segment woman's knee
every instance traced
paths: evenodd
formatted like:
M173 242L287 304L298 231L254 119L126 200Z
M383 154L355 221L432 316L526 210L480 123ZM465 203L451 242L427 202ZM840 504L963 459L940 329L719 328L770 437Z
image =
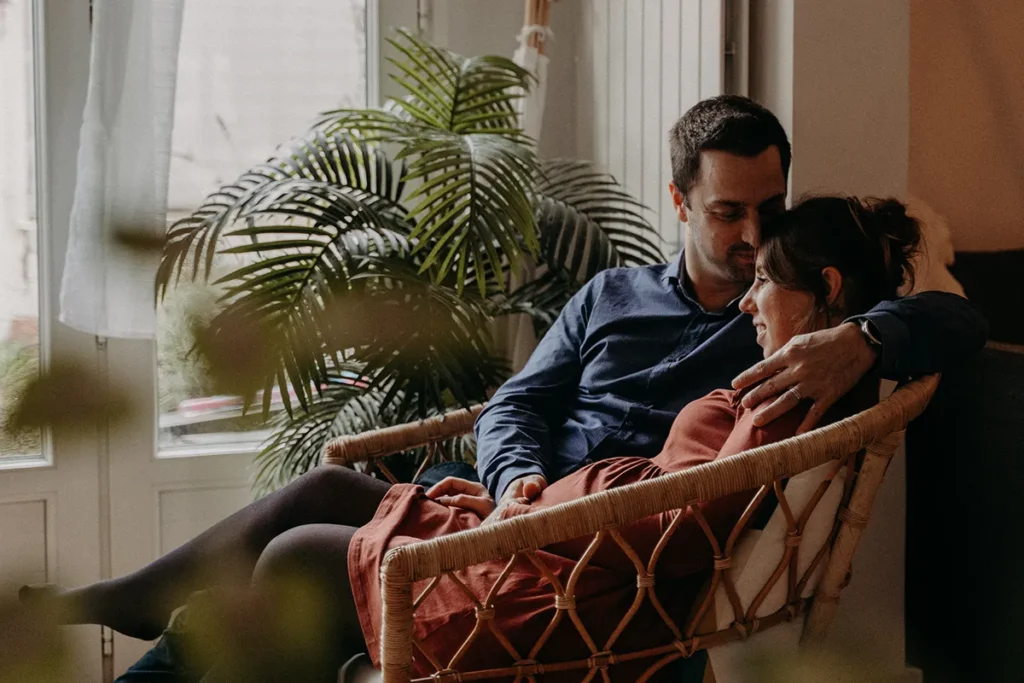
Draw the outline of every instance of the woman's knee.
M295 527L275 537L262 552L254 569L253 578L254 582L301 576L308 578L317 578L341 572L346 567L348 545L353 531L344 526L321 524L312 524Z
M279 606L298 611L298 615L315 616L315 620L326 619L343 639L358 638L358 630L354 601L348 578L347 563L348 547L356 529L344 526L319 524L297 527L278 536L265 548L258 561L253 574L253 586Z
M347 468L334 465L322 465L304 474L291 486L292 510L297 517L295 523L300 524L330 523L358 526L369 521L389 488L387 483Z

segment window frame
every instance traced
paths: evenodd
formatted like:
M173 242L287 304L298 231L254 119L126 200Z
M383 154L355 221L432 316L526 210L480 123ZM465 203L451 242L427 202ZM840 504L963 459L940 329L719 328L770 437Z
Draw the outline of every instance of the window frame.
M89 30L87 12L75 11L73 0L27 0L30 4L32 72L31 82L34 203L36 216L36 260L39 363L40 372L46 372L57 358L87 364L95 362L94 345L87 336L58 324L58 306L64 257L69 229L70 206L73 200L78 134L80 116L51 116L51 112L81 112L84 107L88 70ZM56 438L51 428L45 426L41 430L39 455L11 456L0 459L0 471L56 468L58 445L64 438ZM85 78L75 85L75 74L84 71ZM74 140L74 146L64 145L70 138ZM67 207L67 214L62 214L63 207Z
M153 356L152 387L138 385L137 390L146 392L147 396L153 396L157 409L153 416L151 425L136 424L134 429L146 429L152 433L153 459L166 460L233 455L256 455L261 451L267 437L273 434L268 428L249 432L237 432L239 440L221 443L166 445L160 444L159 381L156 360L156 343L152 341L136 341L129 344L138 347L130 352ZM390 50L381 31L388 31L390 26L407 25L410 6L415 10L415 3L400 3L401 7L395 7L396 3L382 3L378 0L365 0L366 101L369 106L377 106L380 102L380 93L389 87L385 76L387 55L380 46ZM411 17L415 20L416 12L412 11ZM126 342L118 342L122 347Z

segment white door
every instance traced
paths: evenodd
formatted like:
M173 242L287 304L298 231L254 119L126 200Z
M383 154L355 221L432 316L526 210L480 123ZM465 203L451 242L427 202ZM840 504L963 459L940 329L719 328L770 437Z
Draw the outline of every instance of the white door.
M58 325L56 307L73 189L78 131L88 75L89 4L72 0L8 0L0 5L0 414L9 414L19 386L52 361L71 361L93 369L97 361L95 339ZM74 586L101 578L100 467L96 424L81 423L77 429L48 433L0 434L0 600L9 600L23 582L48 582ZM99 627L76 627L66 632L75 657L74 681L100 681L101 672L101 636Z
M385 2L387 13L382 21L372 0L185 0L181 39L169 189L169 221L187 214L208 194L274 153L276 146L304 133L322 111L343 107L362 107L377 96L377 32L395 25L416 26L415 2ZM253 459L267 433L252 417L243 417L238 404L229 397L211 396L201 373L194 372L181 331L186 322L183 312L205 296L201 288L190 286L174 289L159 310L158 343L110 339L103 350L112 385L130 387L135 419L109 432L111 573L114 577L133 571L183 543L252 500ZM114 637L114 670L123 672L149 645L118 635Z
M72 587L134 571L251 501L251 465L264 431L240 419L230 400L207 396L182 362L157 362L157 343L98 339L57 323L59 293L75 179L79 128L88 80L90 3L77 0L6 0L0 4L0 413L13 406L15 378L32 376L35 365L74 361L129 392L133 417L123 424L80 424L73 430L0 438L0 600L8 600L23 582L52 582ZM395 26L417 27L416 3L387 1L379 12L376 0L219 0L215 3L186 0L182 34L169 207L171 219L196 207L205 195L272 153L276 145L304 132L320 111L341 106L359 107L377 98L381 55L377 38ZM69 681L100 682L120 673L149 646L117 635L105 643L99 627L77 627L66 630L76 659ZM174 345L175 316L162 315L159 344Z

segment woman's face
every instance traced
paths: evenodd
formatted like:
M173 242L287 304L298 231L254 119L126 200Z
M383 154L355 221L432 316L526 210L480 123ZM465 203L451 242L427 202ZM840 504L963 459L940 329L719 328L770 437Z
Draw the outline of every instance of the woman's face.
M757 342L763 349L766 358L786 344L793 336L811 331L814 321L815 300L811 293L799 290L787 289L765 277L759 258L755 268L755 281L740 302L740 309L753 317L753 322L757 331Z

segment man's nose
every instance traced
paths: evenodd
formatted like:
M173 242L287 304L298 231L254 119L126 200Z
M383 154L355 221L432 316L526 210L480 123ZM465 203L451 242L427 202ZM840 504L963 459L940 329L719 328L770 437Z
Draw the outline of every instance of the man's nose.
M750 245L756 249L759 245L760 238L761 222L759 214L755 211L745 219L741 237L745 243Z

